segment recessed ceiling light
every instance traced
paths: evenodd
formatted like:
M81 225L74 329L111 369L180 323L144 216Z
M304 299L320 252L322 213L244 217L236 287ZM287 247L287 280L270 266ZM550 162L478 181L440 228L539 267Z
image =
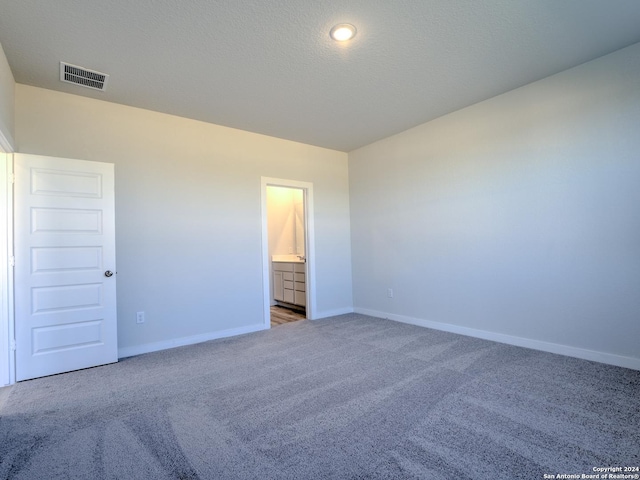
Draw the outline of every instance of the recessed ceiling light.
M355 35L357 31L354 25L348 24L338 24L333 27L330 32L331 38L337 41L343 42L352 39Z

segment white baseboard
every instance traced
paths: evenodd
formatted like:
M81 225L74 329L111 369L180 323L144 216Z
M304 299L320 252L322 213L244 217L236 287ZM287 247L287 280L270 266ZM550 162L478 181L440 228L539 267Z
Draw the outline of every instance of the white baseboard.
M354 309L350 307L345 308L333 310L329 311L317 312L315 317L311 320L317 320L330 317L347 314L350 313L354 313Z
M118 348L118 357L119 359L152 352L183 346L190 345L212 340L250 333L266 329L265 325L261 323L260 324L208 333L150 343L128 347Z
M450 324L426 320L417 318L355 307L354 312L379 318L383 318L391 320L434 329L483 339L516 346L583 359L632 369L640 371L640 358L628 357L604 352L596 351L536 340L481 330Z

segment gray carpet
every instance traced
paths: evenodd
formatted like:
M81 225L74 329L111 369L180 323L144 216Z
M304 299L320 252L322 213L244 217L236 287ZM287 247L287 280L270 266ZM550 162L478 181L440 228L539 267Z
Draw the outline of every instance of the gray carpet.
M12 387L0 412L0 479L413 479L543 479L545 474L591 474L593 467L640 465L640 372L524 349L354 314L313 322L305 320L261 332L126 359L116 364L20 383Z

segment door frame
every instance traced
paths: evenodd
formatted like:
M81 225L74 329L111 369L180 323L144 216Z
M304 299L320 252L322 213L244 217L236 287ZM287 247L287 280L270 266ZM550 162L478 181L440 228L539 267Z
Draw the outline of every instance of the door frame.
M262 227L262 259L263 281L263 298L264 306L263 313L264 329L270 329L270 311L271 303L270 299L271 283L268 237L267 186L281 187L296 188L303 190L304 201L305 241L306 297L306 318L312 320L317 318L315 283L315 239L313 195L313 183L294 180L266 177L261 177L261 205Z
M0 130L0 212L0 272L0 388L15 383L15 341L13 307L13 268L11 264L13 257L13 161L12 154L14 150L11 143Z

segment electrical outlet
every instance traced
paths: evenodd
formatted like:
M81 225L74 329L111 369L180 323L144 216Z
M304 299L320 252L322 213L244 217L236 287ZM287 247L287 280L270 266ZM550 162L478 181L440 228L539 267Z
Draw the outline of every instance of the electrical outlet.
M394 289L388 288L387 293L388 298L393 298L394 295L393 290Z
M141 312L137 312L136 317L136 323L140 324L145 323L145 314L142 310Z

